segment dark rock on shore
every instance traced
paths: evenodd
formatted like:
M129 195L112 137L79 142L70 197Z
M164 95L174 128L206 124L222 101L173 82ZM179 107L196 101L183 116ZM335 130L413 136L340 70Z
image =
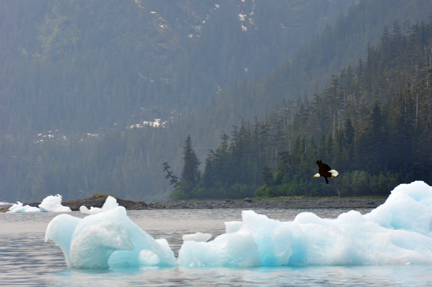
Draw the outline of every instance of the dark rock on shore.
M374 208L384 203L385 198L379 199L351 199L337 198L315 199L298 199L276 200L264 200L254 201L249 198L242 200L213 200L192 202L188 201L171 202L147 203L139 201L124 200L116 197L118 204L127 208L125 209L132 210L157 209L207 209L230 208L248 209L267 208L296 209L336 208L342 208L346 209L353 208ZM62 205L68 206L74 211L79 210L80 206L84 205L89 208L92 207L102 207L107 197L108 196L100 196L81 199L70 200L62 202ZM31 202L25 203L23 205L38 206L41 202ZM0 209L0 212L6 212L10 206L8 206Z
M83 199L79 199L63 201L61 205L70 207L72 211L78 211L81 205L83 205L90 209L91 206L96 207L102 207L105 202L107 195L102 196L94 196L87 198ZM117 202L122 206L126 207L126 209L131 210L135 210L150 209L147 203L141 201L137 201L125 200L118 198L116 198ZM22 204L25 205L33 206L37 207L41 202L32 202L28 203ZM0 212L6 212L11 207L9 206L0 209Z
M102 207L106 200L107 196L101 196L99 197L91 197L84 199L80 199L70 200L62 202L62 205L67 206L68 206L74 211L79 210L79 207L83 205L90 209L91 206L96 207ZM149 207L147 203L141 201L137 201L125 200L115 197L119 205L126 207L126 209L131 210L136 210L149 209Z

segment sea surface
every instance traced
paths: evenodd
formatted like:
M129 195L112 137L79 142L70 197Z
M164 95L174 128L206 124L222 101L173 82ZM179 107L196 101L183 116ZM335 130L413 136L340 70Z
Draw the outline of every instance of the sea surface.
M0 286L119 286L123 287L128 286L432 286L432 266L327 266L281 267L227 268L186 268L182 267L170 268L153 267L99 270L86 270L68 269L62 252L52 241L44 242L44 233L49 222L58 214L51 213L18 214L0 213ZM241 220L241 209L177 209L175 210L152 210L128 211L129 217L141 228L155 238L166 238L176 255L182 243L182 235L199 232L210 233L216 236L225 232L224 221ZM255 209L256 213L264 214L271 218L290 222L299 213L306 210L295 209ZM349 211L344 209L318 209L307 210L325 218L335 218L341 213ZM71 212L73 216L82 217L86 216L78 212ZM368 213L370 209L358 209L362 213Z

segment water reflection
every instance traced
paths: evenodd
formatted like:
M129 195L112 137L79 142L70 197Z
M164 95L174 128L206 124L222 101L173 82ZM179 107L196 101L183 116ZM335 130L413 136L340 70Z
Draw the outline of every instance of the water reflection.
M432 286L432 266L426 266L362 267L329 267L268 267L246 268L201 268L197 269L149 267L133 269L114 269L102 271L82 270L68 270L47 274L46 279L47 286L82 286L90 282L89 286L99 285L108 286L145 286L267 286Z

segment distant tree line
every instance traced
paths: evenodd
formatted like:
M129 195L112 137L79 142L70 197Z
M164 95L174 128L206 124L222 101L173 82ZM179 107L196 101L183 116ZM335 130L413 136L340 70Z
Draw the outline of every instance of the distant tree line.
M209 150L202 176L184 177L189 168L197 169L198 162L194 161L194 165L186 165L191 159L185 155L191 153L191 137L186 140L183 174L171 194L174 199L195 198L237 198L249 196L343 196L386 195L399 183L422 179L432 185L432 25L421 22L412 26L409 34L403 35L396 20L390 33L386 26L379 44L376 48L370 47L366 58L353 67L349 66L341 70L338 76L332 76L326 88L313 94L311 98L305 96L296 103L296 111L292 112L292 103L285 102L277 106L261 121L243 121L240 127L234 126L230 137L224 133L216 150ZM315 163L318 158L339 171L340 175L328 185L323 180L312 178L318 168Z

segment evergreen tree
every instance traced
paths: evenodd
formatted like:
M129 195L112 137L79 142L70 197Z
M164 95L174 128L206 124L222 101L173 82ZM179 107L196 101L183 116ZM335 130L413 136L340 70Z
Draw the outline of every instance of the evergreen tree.
M273 176L272 169L267 165L266 164L263 168L262 173L262 177L264 181L267 186L273 186Z
M190 184L194 187L200 179L200 175L199 167L200 163L194 150L192 146L192 142L189 134L188 135L183 146L183 157L184 165L180 181L184 183Z
M197 197L196 188L201 176L200 172L198 168L200 163L194 150L192 146L192 143L190 135L188 135L184 143L183 148L183 163L184 161L183 169L180 180L174 189L171 193L171 197L175 199L180 199L193 198Z

